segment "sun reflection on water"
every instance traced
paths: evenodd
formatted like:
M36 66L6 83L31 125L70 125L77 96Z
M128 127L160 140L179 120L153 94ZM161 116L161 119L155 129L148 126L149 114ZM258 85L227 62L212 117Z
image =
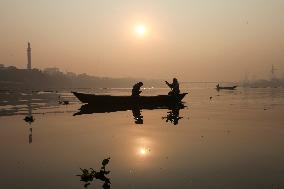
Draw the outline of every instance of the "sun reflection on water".
M145 147L144 149L143 147L139 149L139 154L142 156L146 156L147 155L147 151Z
M150 139L148 138L142 137L140 137L136 139L136 144L135 151L136 155L140 158L145 158L150 156L151 154L151 150L150 146L152 146L152 143Z
M138 148L138 155L141 157L145 157L150 155L150 148L143 147L139 147L141 148Z

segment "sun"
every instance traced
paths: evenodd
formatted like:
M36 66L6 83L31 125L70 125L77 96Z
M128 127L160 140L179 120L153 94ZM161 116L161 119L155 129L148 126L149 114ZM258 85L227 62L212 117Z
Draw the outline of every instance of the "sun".
M147 27L143 24L137 24L134 29L135 34L139 37L144 37L146 35L147 31Z

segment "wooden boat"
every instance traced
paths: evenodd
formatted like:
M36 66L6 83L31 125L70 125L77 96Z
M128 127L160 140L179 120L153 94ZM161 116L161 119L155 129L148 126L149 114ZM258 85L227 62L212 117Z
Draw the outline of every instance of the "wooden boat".
M219 90L235 90L237 86L225 87L216 86L216 89Z
M153 106L161 106L173 104L181 102L182 100L188 93L182 93L178 95L167 95L147 96L121 96L101 95L89 94L76 92L71 92L83 103L85 103L99 105L107 106L105 105L124 106L128 106L126 107L133 106L144 106L148 105Z

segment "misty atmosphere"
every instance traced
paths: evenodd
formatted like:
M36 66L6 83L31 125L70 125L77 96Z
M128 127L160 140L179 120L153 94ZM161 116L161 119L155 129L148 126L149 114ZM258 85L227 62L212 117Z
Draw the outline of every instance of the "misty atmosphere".
M277 0L255 0L227 1L223 0L209 1L190 1L180 0L176 1L164 0L149 1L145 2L134 0L110 1L94 1L88 0L83 2L78 0L42 1L0 0L0 21L1 25L0 46L0 64L22 68L26 68L26 57L25 50L28 42L31 42L32 54L32 67L42 70L49 67L57 67L65 72L84 73L95 76L116 78L131 77L159 79L173 77L177 77L182 81L242 81L246 72L260 79L267 79L271 66L274 65L280 77L284 74L283 40L284 26L284 2Z
M50 89L54 90L63 89L88 88L130 88L134 83L138 82L139 78L116 78L100 77L92 76L85 74L76 74L72 72L63 73L57 68L47 68L43 70L33 69L32 70L20 69L10 66L12 67L4 67L0 68L0 86L2 90L17 89L28 90L26 89L35 90L46 90ZM157 87L161 87L163 83L159 80L142 79L142 80L148 88L153 86Z
M111 189L174 189L284 189L284 116L284 0L216 0L212 1L182 0L161 0L149 1L127 0L40 0L0 0L0 168L0 188L7 189Z

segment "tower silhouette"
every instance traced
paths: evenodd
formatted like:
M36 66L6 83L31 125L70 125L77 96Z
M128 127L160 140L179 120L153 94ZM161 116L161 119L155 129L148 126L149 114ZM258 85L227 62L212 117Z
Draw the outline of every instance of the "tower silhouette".
M31 68L31 49L30 44L28 41L27 55L28 62L27 65L27 69L30 70Z

